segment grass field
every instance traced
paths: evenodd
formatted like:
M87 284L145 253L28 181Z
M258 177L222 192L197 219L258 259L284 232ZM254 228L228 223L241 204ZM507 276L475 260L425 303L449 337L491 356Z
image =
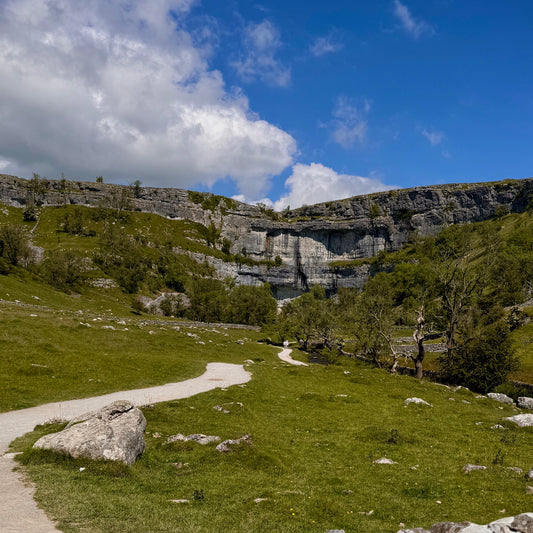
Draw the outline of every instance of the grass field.
M46 427L16 443L15 449L27 449L20 459L38 485L37 499L66 532L142 532L169 531L213 532L217 531L298 532L344 529L348 532L395 532L404 524L408 526L428 526L441 520L470 520L480 524L529 509L531 496L526 494L526 479L506 467L530 468L533 451L533 430L504 423L505 429L492 429L503 417L515 414L517 409L482 398L464 390L456 392L433 383L388 374L348 359L331 366L292 367L278 362L274 348L249 345L247 356L256 360L249 368L254 376L250 383L144 409L147 420L147 451L132 468L69 458L26 448ZM212 445L202 446L195 443L165 443L167 437L178 432L217 435L224 439L251 434L254 446L243 445L233 453L222 455ZM488 466L486 471L463 474L462 469L466 462ZM414 396L423 398L433 406L404 405L404 399ZM242 409L235 403L227 415L212 408L228 402L242 402ZM374 460L386 456L398 464L376 465ZM189 499L190 503L172 503L173 499ZM255 498L266 498L257 504Z

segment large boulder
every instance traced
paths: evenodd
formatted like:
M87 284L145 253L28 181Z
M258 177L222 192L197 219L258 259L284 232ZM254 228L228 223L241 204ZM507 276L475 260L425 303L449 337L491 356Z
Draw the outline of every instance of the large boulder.
M145 448L144 433L146 426L146 420L141 411L128 401L116 401L99 410L85 414L71 421L63 431L47 435L41 438L34 444L34 448L51 450L69 455L75 458L80 457L85 457L95 460L107 460L120 461L130 465L142 454Z

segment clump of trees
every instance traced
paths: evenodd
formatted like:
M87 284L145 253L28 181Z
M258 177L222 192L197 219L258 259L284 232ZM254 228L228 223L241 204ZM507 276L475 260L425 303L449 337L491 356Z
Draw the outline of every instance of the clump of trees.
M528 295L529 265L515 272L515 276L506 283L498 276L503 258L509 255L508 245L515 251L521 230L496 254L487 252L480 234L469 226L451 226L435 237L415 240L405 249L399 252L381 255L373 264L374 274L362 289L340 289L335 297L326 299L322 288L313 287L310 292L285 305L272 330L272 337L295 337L304 349L314 346L337 350L347 355L363 357L379 366L388 366L395 372L402 358L413 363L416 377L422 377L428 337L439 335L443 337L446 350L437 360L443 379L484 393L504 382L518 364L510 338L510 325L517 322L516 311L508 317L501 305L522 300ZM403 351L394 338L395 327L410 325L415 346L414 351ZM533 262L533 256L526 255L533 238L525 240L525 249L516 255L524 260L524 254Z

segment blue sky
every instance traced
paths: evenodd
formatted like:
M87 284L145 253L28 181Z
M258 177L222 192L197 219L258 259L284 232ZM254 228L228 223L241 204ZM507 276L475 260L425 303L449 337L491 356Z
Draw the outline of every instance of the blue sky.
M533 134L533 4L526 2L435 0L318 1L172 0L87 0L82 3L63 0L5 0L0 6L0 97L0 171L30 177L33 171L45 176L92 180L100 174L109 182L126 183L139 179L146 185L182 187L214 192L250 201L272 202L279 209L397 187L407 187L438 183L531 177Z

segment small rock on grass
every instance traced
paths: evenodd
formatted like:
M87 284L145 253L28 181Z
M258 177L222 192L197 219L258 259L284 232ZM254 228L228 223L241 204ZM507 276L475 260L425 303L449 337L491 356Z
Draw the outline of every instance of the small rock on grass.
M421 405L431 406L431 404L420 398L414 397L410 398L408 398L403 402L407 405L412 404L410 403Z
M506 395L502 393L488 393L487 396L490 399L503 403L510 404L514 404L514 403L513 399Z
M526 427L533 426L533 414L520 414L511 417L507 417L503 418L503 420L507 420L512 422L516 424L520 427Z
M384 457L374 461L374 464L389 464L387 465L398 464L390 459Z
M169 443L181 441L191 441L203 445L212 444L210 443L220 442L221 438L218 436L213 436L201 434L193 434L186 436L181 434L177 434L169 437L166 442Z
M482 465L466 464L463 468L463 472L465 473L469 473L473 471L484 470L488 469L487 468L487 467Z
M519 408L533 410L533 398L529 397L518 397L517 403Z
M233 451L233 447L244 443L251 446L253 444L251 436L247 434L237 439L229 439L219 444L215 449L221 453L227 453Z

